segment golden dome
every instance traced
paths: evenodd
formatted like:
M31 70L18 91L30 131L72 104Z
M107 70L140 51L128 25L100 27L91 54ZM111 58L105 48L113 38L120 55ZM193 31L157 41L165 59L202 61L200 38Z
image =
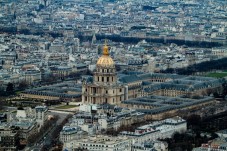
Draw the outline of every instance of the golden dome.
M96 65L98 66L105 67L113 67L114 66L114 62L112 58L111 57L107 55L102 55L104 56L101 56L98 60Z
M109 55L108 46L105 44L103 47L103 54L98 60L96 65L98 66L105 67L114 67L114 63L115 64L113 60Z

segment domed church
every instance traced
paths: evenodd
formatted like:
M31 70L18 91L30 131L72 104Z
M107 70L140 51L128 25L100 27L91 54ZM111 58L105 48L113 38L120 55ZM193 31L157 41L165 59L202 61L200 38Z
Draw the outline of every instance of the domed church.
M85 104L104 104L106 103L111 104L119 104L122 102L121 101L125 100L125 90L123 85L119 83L118 82L116 70L114 61L113 60L109 55L109 49L106 43L103 47L103 54L98 60L96 65L96 69L93 76L93 82L91 83L83 83L82 90L82 102Z

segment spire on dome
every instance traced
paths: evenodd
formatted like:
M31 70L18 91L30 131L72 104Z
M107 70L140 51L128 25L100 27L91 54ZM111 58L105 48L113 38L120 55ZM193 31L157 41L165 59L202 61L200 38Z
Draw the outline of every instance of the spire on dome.
M109 49L107 45L107 40L105 40L105 43L103 47L103 55L109 55L109 50L107 49Z

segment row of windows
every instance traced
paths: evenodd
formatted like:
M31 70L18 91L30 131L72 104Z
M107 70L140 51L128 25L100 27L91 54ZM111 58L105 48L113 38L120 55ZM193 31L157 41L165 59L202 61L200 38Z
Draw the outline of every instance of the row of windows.
M97 92L95 87L94 89L93 87L92 92L95 93ZM119 89L119 92L122 92L122 89ZM106 94L108 94L108 92L110 91L106 90ZM87 92L87 88L86 87L85 92ZM113 95L115 93L114 89L113 91Z
M96 102L96 98L94 96L93 101L94 105ZM108 103L108 98L105 98L105 103ZM120 96L120 101L123 101L123 97ZM85 97L85 102L88 101L88 97ZM115 98L112 99L113 103L115 103Z
M98 72L107 73L111 73L115 72L115 69L97 69Z
M122 89L119 89L119 92L122 92ZM108 94L108 90L106 90L106 94ZM113 91L113 95L115 93L114 89Z
M82 146L89 146L102 147L108 147L108 145L104 145L106 146L103 145L99 145L101 144L97 145L98 144L94 145L96 144L82 144Z
M106 77L106 82L113 82L114 81L114 77L110 78L112 77ZM98 77L98 81L101 82L105 82L104 77ZM112 81L109 80L113 79L112 80Z

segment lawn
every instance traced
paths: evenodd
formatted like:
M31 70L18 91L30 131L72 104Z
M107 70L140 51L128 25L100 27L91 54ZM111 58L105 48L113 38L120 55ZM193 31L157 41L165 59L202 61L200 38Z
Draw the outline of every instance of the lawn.
M205 75L209 77L222 78L227 76L227 73L208 73L210 74Z
M64 106L59 106L55 108L57 109L69 109L74 108L79 106L76 105L62 105Z

